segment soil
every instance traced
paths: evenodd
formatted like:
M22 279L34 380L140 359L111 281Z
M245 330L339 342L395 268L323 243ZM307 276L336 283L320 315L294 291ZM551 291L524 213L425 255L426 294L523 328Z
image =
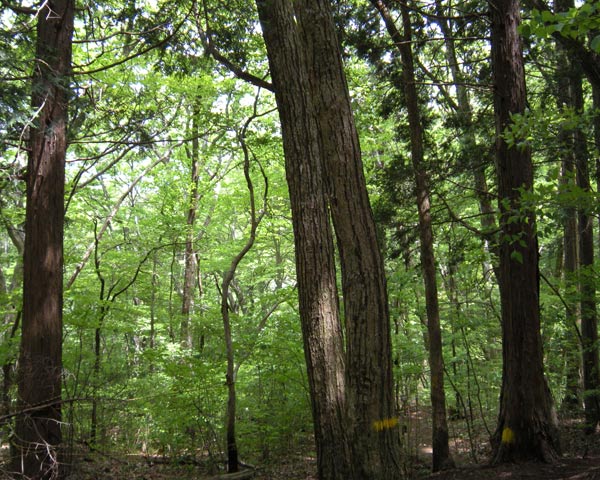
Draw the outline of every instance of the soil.
M427 475L426 480L475 480L512 479L571 480L600 480L600 432L593 435L584 435L578 419L563 421L561 427L561 438L563 455L555 464L533 463L508 464L496 466L491 466L483 461L479 465L459 464L459 468Z
M587 436L582 432L579 421L563 421L561 432L563 455L555 464L532 463L510 464L492 467L488 463L489 449L482 435L469 441L455 439L451 445L453 457L458 467L447 471L430 473L431 448L428 444L427 414L421 416L422 422L414 421L404 430L403 457L404 474L407 479L422 480L492 480L496 479L587 480L600 480L600 433ZM211 464L201 458L185 457L174 459L136 455L102 454L82 451L73 461L73 467L66 480L227 480L232 478L222 473L219 465ZM310 453L310 442L302 451L288 454L286 460L256 467L251 478L258 480L316 480L316 459ZM0 467L0 480L9 480L9 476L4 476ZM459 430L460 426L451 424L451 429ZM478 463L473 462L474 455Z

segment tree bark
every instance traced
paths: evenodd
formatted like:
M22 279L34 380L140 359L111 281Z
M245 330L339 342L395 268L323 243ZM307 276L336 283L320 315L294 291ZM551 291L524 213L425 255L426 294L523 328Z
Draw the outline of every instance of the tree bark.
M22 334L18 378L18 411L40 405L28 414L18 415L13 439L17 454L12 463L13 469L17 474L27 478L43 479L60 478L59 452L61 441L61 423L62 325L64 197L65 160L67 145L67 112L73 26L74 2L70 0L55 0L45 3L38 15L35 65L32 90L32 104L38 115L30 130L30 149L27 174L27 194L24 259L23 304Z
M324 167L318 144L318 127L309 83L306 52L292 2L285 0L256 0L268 56L282 128L287 180L290 196L294 237L300 313L313 415L319 479L323 480L336 479L352 479L352 455L349 442L349 426L347 420L346 389L343 342L339 311L333 243L324 180Z
M421 260L425 287L428 336L429 334L429 357L431 381L430 393L432 408L432 444L433 448L432 469L436 471L455 466L449 451L444 382L444 367L437 286L432 224L428 180L424 165L423 133L418 104L418 94L416 88L411 43L411 24L407 4L401 4L404 33L404 41L401 45L405 94L411 135L411 148L415 180L421 247Z
M353 471L356 478L393 479L400 475L399 460L399 439L393 392L391 346L388 303L384 268L364 177L360 146L354 121L339 43L332 16L330 3L316 0L299 0L296 7L296 17L303 35L306 52L310 93L314 101L320 154L323 159L328 191L328 198L340 259L346 334L346 371L348 408L351 422Z
M539 309L539 278L537 241L534 212L523 204L522 195L533 189L533 168L530 149L527 145L509 145L502 135L512 123L511 116L526 113L526 95L522 48L517 29L520 21L518 0L490 0L491 32L491 51L494 86L494 106L496 122L496 150L501 234L500 243L500 284L503 342L503 370L498 423L493 440L493 463L529 460L553 461L559 456L559 442L557 424L552 398L544 376Z

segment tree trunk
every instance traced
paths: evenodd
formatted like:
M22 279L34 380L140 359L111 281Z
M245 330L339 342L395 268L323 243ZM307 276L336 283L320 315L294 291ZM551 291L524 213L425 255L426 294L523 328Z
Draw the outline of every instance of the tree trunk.
M418 93L416 88L411 43L411 24L407 4L401 4L404 33L404 40L401 44L404 84L411 140L412 161L414 170L421 246L421 260L425 287L428 336L429 334L429 359L431 375L432 433L432 445L433 449L432 470L436 471L454 466L449 450L444 385L444 367L438 298L432 224L430 206L429 188L424 163L423 134L418 103Z
M352 479L352 454L350 450L346 398L343 342L339 312L333 244L324 180L324 168L317 140L318 128L309 84L306 51L296 19L293 4L287 0L256 0L274 85L282 130L287 180L292 211L300 313L313 415L319 479L323 480Z
M533 189L533 170L530 148L526 145L508 145L502 135L511 124L511 116L525 113L526 97L522 50L517 28L520 22L519 3L515 0L490 0L491 32L491 51L494 85L494 103L496 123L496 147L501 236L499 280L501 300L503 343L503 370L498 425L493 440L493 463L529 460L553 461L559 456L559 444L557 424L552 398L544 376L542 346L540 331L538 250L534 213L522 203L522 193Z
M245 137L248 126L254 117L249 117L238 136L244 155L244 174L249 194L250 212L250 231L247 241L237 255L233 258L229 268L224 277L221 290L221 311L224 328L224 334L227 360L226 383L228 390L228 396L226 416L226 428L228 473L238 472L239 466L238 451L235 431L236 423L236 391L235 387L237 372L235 365L235 358L230 317L229 312L230 308L229 295L229 290L232 285L238 265L254 245L258 227L267 209L268 182L266 176L262 208L258 216L256 210L254 188L250 173L250 154L245 142Z
M25 477L39 479L60 478L59 450L61 441L61 423L62 327L64 193L65 161L67 142L66 128L74 4L71 0L55 0L44 4L37 16L36 58L32 91L32 105L38 113L30 132L30 150L27 175L26 233L24 252L23 311L21 344L18 379L18 410L40 406L30 413L17 416L14 439L17 455L12 464L14 470Z
M346 370L348 409L351 421L353 473L356 478L384 479L389 480L399 477L399 438L393 391L391 345L388 304L384 266L376 235L376 229L366 187L359 143L350 101L338 39L331 12L330 2L311 0L299 0L296 5L296 17L302 32L308 63L309 92L314 102L321 158L323 158L328 190L328 198L340 259L346 333Z
M431 382L430 393L432 409L432 445L433 449L432 470L437 471L455 466L449 451L444 382L444 370L435 261L428 180L424 162L423 132L419 109L418 93L416 88L413 56L411 44L412 38L412 28L408 8L404 3L400 5L404 33L403 37L396 28L384 0L371 0L381 14L389 33L400 52L402 62L404 90L410 132L411 152L415 180L421 250L421 262L425 287L429 358Z
M571 204L562 208L563 225L562 274L567 305L565 315L566 325L564 353L566 362L566 391L561 407L563 411L572 413L580 411L580 368L581 364L580 341L577 335L579 321L577 300L577 288L576 273L578 261L577 234L577 215L576 210ZM568 109L575 107L573 82L578 80L574 78L575 68L567 53L557 41L557 86L556 94L559 111L563 112ZM570 191L575 183L575 154L573 130L565 127L560 130L559 138L561 145L561 167L560 188ZM567 11L573 4L572 0L555 1L556 9L560 11Z
M594 433L600 420L600 386L597 319L594 264L593 216L589 214L587 206L579 206L577 210L577 223L579 243L579 281L582 343L583 357L583 379L585 416L586 422L585 429L586 433ZM585 133L577 127L574 132L574 148L576 167L576 179L578 188L585 193L591 192L588 162L588 158ZM580 72L574 72L572 84L575 113L583 115L584 104L582 84L582 76Z
M577 266L577 221L575 209L568 207L564 209L563 232L563 270L562 274L565 287L565 300L567 304L565 315L566 325L564 353L566 362L566 392L560 409L566 412L575 412L580 411L581 404L580 399L580 368L581 364L580 341L577 334L580 323L578 313L577 303L575 299L577 294L577 283L575 277ZM563 185L573 182L574 166L573 159L564 158L561 179ZM567 152L565 157L571 157L571 153Z
M199 180L199 141L198 137L199 131L198 120L199 110L196 103L193 108L192 129L192 147L188 154L188 158L191 163L191 175L189 191L189 201L186 222L186 234L184 258L184 274L181 315L182 313L181 330L181 343L184 348L192 348L192 342L191 315L193 308L197 267L196 260L196 255L194 249L194 230L197 208L198 210L199 196L198 186Z

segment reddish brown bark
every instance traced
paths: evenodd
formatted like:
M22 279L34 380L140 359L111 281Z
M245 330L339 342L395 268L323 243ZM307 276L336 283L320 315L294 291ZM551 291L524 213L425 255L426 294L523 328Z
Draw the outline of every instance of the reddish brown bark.
M13 470L28 478L47 479L60 477L59 454L61 439L61 386L63 255L64 191L65 160L67 144L66 129L74 2L70 0L56 0L45 3L38 15L35 70L32 91L32 104L37 114L30 131L30 152L28 162L26 220L25 232L22 335L18 379L18 409L40 406L28 414L18 416L13 440L18 456L13 459Z
M539 309L539 279L537 238L535 228L535 215L523 202L522 195L533 188L533 166L528 145L508 144L503 135L512 122L512 115L525 114L526 96L522 49L517 27L520 21L518 0L491 0L489 4L492 23L492 63L494 83L494 101L496 124L496 150L501 233L499 249L500 257L499 279L501 299L503 342L503 372L498 425L494 437L493 462L500 463L509 461L534 460L552 461L557 458L559 450L558 433L551 394L544 378Z

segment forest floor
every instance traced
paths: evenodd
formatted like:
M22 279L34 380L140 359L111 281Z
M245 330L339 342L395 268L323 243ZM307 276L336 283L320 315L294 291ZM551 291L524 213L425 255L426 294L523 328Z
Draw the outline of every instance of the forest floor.
M483 437L476 441L475 438L452 441L451 448L453 457L457 465L456 469L431 474L429 470L431 450L427 435L428 429L424 421L416 431L413 424L405 433L403 469L407 479L422 480L491 480L498 479L559 480L600 480L600 433L588 436L584 435L578 423L563 421L561 427L561 437L563 456L556 464L529 463L504 465L492 467L488 464L489 448ZM141 455L127 455L81 452L79 459L75 461L67 480L220 480L235 478L216 471L214 462L212 468L200 458L184 457L174 461L159 457L149 457ZM285 459L257 466L252 476L244 477L258 480L316 480L316 460L311 452L310 441L304 447L288 454ZM2 475L0 467L0 480L10 479ZM474 445L478 450L473 456Z

